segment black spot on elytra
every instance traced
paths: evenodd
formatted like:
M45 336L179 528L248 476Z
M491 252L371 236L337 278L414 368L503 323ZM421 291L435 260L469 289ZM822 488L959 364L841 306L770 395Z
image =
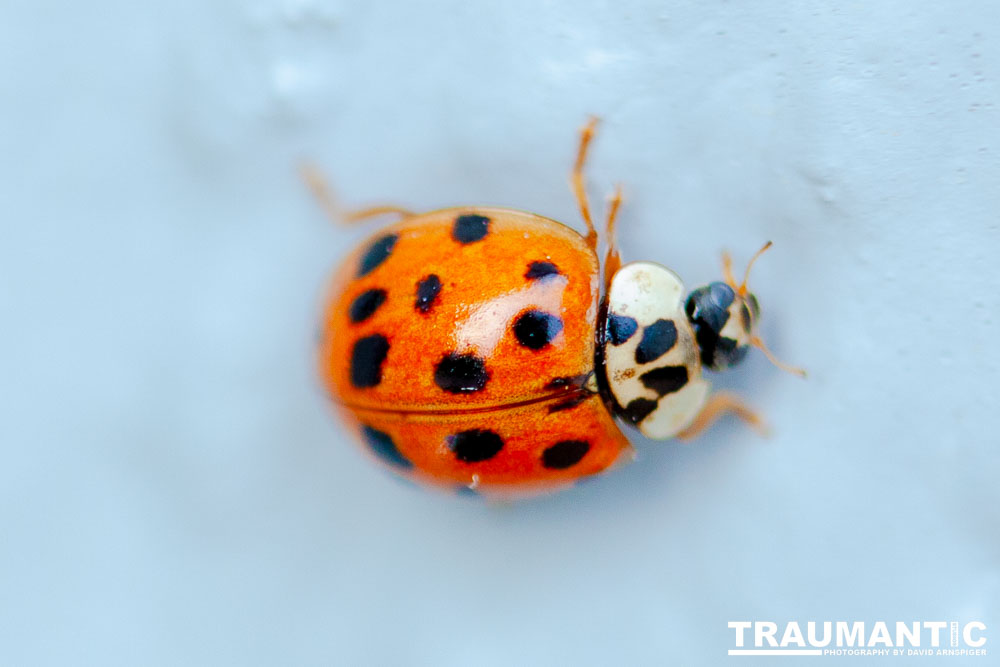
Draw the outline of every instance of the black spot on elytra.
M382 366L390 346L386 337L380 334L375 334L357 340L352 348L350 373L352 384L358 388L368 388L376 386L382 381Z
M485 363L483 359L473 354L458 354L453 352L445 355L435 368L434 378L435 382L442 390L456 394L477 392L483 389L490 378L490 374L485 368Z
M549 406L548 413L550 414L574 408L584 402L590 395L583 393L578 394L566 399L555 403Z
M525 278L531 280L535 280L547 277L553 275L559 275L559 269L555 264L545 261L535 261L530 263L528 270L525 274Z
M633 424L638 424L650 414L657 406L657 401L644 398L637 398L630 402L623 410L623 415L626 420Z
M740 306L740 313L741 325L743 329L749 332L751 325L751 318L749 309L744 301Z
M688 382L688 372L686 366L665 366L667 367L656 368L641 375L640 380L646 387L655 391L661 396L677 391L683 387Z
M435 302L441 290L442 285L438 276L434 274L430 274L418 282L416 295L415 308L422 313L427 313Z
M542 455L542 464L545 468L552 469L566 469L578 463L586 455L590 448L590 444L582 440L563 440L545 449Z
M608 338L614 346L618 346L629 340L636 331L638 327L637 321L633 318L609 313L607 320L607 330Z
M519 316L513 326L514 334L521 345L537 351L547 346L564 327L561 319L553 315L537 310L529 310Z
M413 465L398 449L392 438L388 434L367 425L363 425L362 430L363 437L373 452L385 462L395 467L405 469L411 469Z
M372 243L362 256L357 274L358 278L366 275L372 271L385 261L390 255L399 236L395 234L388 234L377 239Z
M504 443L502 439L495 431L474 429L464 431L448 436L446 440L449 447L458 460L468 463L474 463L483 461L493 458L503 447Z
M386 290L375 288L365 291L353 300L349 308L349 317L352 323L360 323L370 318L374 313L384 302L387 296Z
M641 340L635 351L635 359L637 363L644 364L655 360L667 352L677 343L677 328L672 320L659 319L644 329Z
M469 244L481 240L488 234L489 230L490 218L481 215L473 214L467 214L456 217L452 232L453 239L462 244Z

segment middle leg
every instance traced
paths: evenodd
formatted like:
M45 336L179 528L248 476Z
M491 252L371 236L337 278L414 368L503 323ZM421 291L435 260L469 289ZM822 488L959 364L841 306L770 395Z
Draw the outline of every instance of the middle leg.
M596 253L599 238L592 216L586 193L585 179L583 170L599 118L591 117L581 130L577 155L571 174L571 185L582 217L587 227L585 241L590 249ZM609 206L605 226L607 247L604 266L604 283L606 288L621 265L616 239L615 224L622 199L622 187L618 185L609 201Z
M727 414L732 414L757 430L759 434L765 436L769 434L765 421L750 408L738 397L728 392L717 392L710 397L702 409L689 426L677 433L675 437L682 440L691 440L699 435L721 417Z
M615 224L622 199L622 185L617 185L609 203L608 213L605 226L605 231L607 247L604 265L604 275L605 291L609 290L612 278L621 266L621 261L616 240Z

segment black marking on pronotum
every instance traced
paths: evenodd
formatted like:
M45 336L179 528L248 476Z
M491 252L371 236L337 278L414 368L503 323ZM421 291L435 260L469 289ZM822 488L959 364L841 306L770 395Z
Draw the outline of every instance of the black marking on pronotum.
M491 376L485 368L485 360L473 354L460 354L452 352L447 354L435 365L434 381L442 390L455 394L470 393L482 390Z
M416 295L415 308L422 313L427 313L438 298L442 285L438 276L434 274L430 274L418 282Z
M400 452L392 438L386 433L367 425L362 425L362 435L372 451L385 462L395 467L403 469L409 469L413 467L413 463Z
M471 429L447 436L446 441L448 446L458 460L468 463L476 463L490 459L500 452L504 444L503 440L496 432L489 430Z
M580 462L590 449L590 444L583 440L563 440L545 449L541 458L543 467L550 469L566 469Z
M360 323L370 318L381 305L385 302L387 295L386 289L373 288L365 291L353 300L349 308L349 317L352 323Z
M394 234L387 234L375 240L362 255L357 274L357 277L361 277L371 272L386 260L390 255L398 239L398 235Z
M635 351L635 359L637 364L645 364L657 359L668 351L677 343L677 328L672 320L659 319L644 329L641 340Z
M644 386L655 391L661 397L669 393L676 392L687 384L688 380L688 372L686 366L664 366L666 367L657 368L642 374L639 379Z
M514 333L519 343L523 346L533 350L540 350L548 345L563 328L563 324L560 318L545 312L533 309L523 313L518 317L513 326Z
M609 340L613 345L618 346L624 343L634 335L638 327L637 321L633 318L609 313L607 320L607 331Z
M535 280L545 278L549 276L561 274L558 268L554 263L543 261L535 261L530 263L527 271L524 277L530 280Z
M452 231L452 235L455 240L462 244L469 244L483 239L489 233L490 218L476 214L459 215L455 220Z
M352 349L350 365L350 375L352 384L358 388L370 388L378 385L382 379L382 366L390 346L386 337L380 334L374 334L355 341Z
M631 401L623 410L623 417L632 424L637 424L644 420L658 405L657 401L644 398L638 398Z

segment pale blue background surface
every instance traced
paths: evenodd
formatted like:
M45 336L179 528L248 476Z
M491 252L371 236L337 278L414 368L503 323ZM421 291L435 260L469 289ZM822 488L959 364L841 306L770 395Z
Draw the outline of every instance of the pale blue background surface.
M729 620L982 620L993 660L1000 652L1000 511L997 396L1000 285L1000 10L994 2L716 2L382 3L261 0L257 2L5 2L0 9L0 406L0 665L634 664L736 664ZM728 421L690 446L638 439L639 461L567 494L497 509L400 485L360 456L331 413L314 377L312 343L325 281L340 256L369 230L340 230L325 220L294 172L299 158L316 159L350 202L392 201L423 209L462 203L506 204L579 224L566 179L577 128L589 112L605 117L589 171L596 200L620 180L628 193L620 231L624 256L664 262L694 285L719 277L718 252L728 246L741 264L767 238L776 242L752 280L767 317L764 332L779 356L810 369L808 382L777 372L758 355L720 384L744 393L769 418L775 435L767 441Z

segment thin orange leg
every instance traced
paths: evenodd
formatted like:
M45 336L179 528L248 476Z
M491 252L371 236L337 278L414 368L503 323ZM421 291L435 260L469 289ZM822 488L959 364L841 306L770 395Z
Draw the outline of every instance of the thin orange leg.
M745 297L748 293L747 283L752 266L757 259L773 245L769 240L765 245L760 248L750 260L745 271L743 281L737 286L732 270L732 261L728 252L723 252L722 260L724 279L727 284L732 287L739 297ZM750 340L750 344L761 350L768 360L775 366L784 371L798 375L804 379L807 375L807 370L789 365L777 359L759 336L755 335Z
M359 222L378 216L391 214L406 218L416 214L408 209L392 205L381 205L353 210L345 210L341 209L326 180L318 168L310 164L303 164L300 168L301 176L329 218L336 222L344 224Z
M727 414L732 414L754 428L763 436L768 435L768 430L763 419L744 403L739 397L727 392L718 392L711 396L702 409L689 426L676 435L677 439L689 440L698 436L721 417Z
M604 266L605 287L606 291L610 288L610 283L614 275L622 265L616 241L615 225L618 212L622 202L622 185L616 185L615 191L610 199L605 228L607 247Z
M583 171L589 146L594 135L595 129L599 119L593 115L580 131L579 145L576 160L571 175L571 186L583 219L587 227L586 243L596 253L598 238L597 232L592 219L586 193Z

